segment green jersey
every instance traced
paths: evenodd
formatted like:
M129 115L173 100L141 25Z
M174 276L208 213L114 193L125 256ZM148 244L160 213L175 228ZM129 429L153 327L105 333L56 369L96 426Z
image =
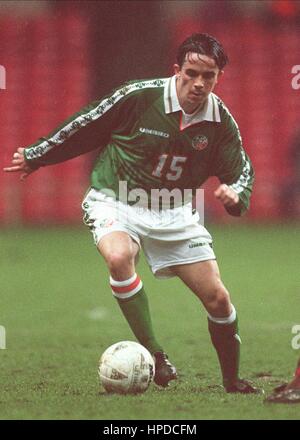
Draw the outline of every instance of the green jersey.
M249 206L249 200L252 189L254 174L250 160L243 148L238 126L223 102L215 94L211 93L204 107L192 115L185 114L178 101L175 82L177 78L172 78L132 81L122 86L106 97L89 105L74 115L46 137L25 149L25 157L29 165L34 168L58 163L99 148L99 154L91 175L91 187L100 190L111 190L118 198L120 181L126 181L128 190L143 189L149 196L152 189L183 190L189 189L195 191L211 176L217 176L221 182L228 185L238 193L240 199L238 205L226 209L231 215L241 215Z

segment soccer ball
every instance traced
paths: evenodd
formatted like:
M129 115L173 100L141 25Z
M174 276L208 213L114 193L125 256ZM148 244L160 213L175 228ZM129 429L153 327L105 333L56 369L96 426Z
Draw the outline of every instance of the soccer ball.
M99 371L100 380L105 390L110 393L129 394L133 394L142 393L146 391L154 377L155 369L154 361L149 351L137 342L129 341L122 341L108 347L102 355L99 364Z

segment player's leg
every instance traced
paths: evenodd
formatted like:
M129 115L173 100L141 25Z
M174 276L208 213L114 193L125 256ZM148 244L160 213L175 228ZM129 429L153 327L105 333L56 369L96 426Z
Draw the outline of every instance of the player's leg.
M176 369L170 363L160 344L157 341L153 330L150 311L147 297L141 282L135 271L135 259L138 254L139 248L138 244L127 234L123 232L112 232L101 239L97 247L99 251L106 261L110 274L110 281L113 294L116 298L123 313L138 341L144 346L153 354L155 361L155 374L154 379L155 383L164 387L168 385L169 381L177 378Z
M247 381L240 380L238 374L239 370L240 338L238 334L238 326L237 315L235 309L231 303L229 294L221 280L218 266L215 260L209 260L188 264L176 265L171 268L174 273L193 291L202 302L208 313L208 326L212 341L217 352L222 372L224 386L227 392L240 392L245 393L256 392L256 389L250 385Z
M139 341L151 352L156 351L161 349L155 338L152 327L149 308L147 298L141 281L135 271L135 260L137 259L139 248L139 237L132 227L129 214L128 207L124 206L113 198L100 191L91 189L86 195L83 201L82 206L84 213L83 221L90 229L93 235L95 244L107 263L110 274L110 283L112 288L112 292L118 303L133 332Z
M162 348L156 339L153 330L147 296L144 290L142 282L136 273L135 268L135 259L139 250L138 244L125 232L113 232L104 236L97 245L98 250L104 258L108 267L110 274L110 281L112 292L116 299L126 319L138 341L148 349L152 353L158 351L162 351Z
M155 373L154 380L158 385L167 386L169 381L176 378L176 370L169 362L161 346L157 341L153 331L148 301L142 283L135 270L136 262L138 256L141 228L137 228L140 222L139 213L127 206L102 193L93 189L86 196L82 205L84 212L84 222L90 229L93 234L95 243L106 262L110 273L110 281L112 292L116 299L137 340L151 352L155 359Z
M112 278L117 281L123 281L132 277L135 271L135 259L139 251L139 245L125 232L119 231L115 231L104 236L97 244L97 248L105 260Z

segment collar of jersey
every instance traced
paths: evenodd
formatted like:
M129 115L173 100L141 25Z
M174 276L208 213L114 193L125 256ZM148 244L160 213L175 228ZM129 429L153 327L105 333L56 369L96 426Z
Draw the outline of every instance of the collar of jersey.
M216 96L212 93L210 93L206 104L199 112L194 115L189 125L193 125L203 121L218 122L220 123L221 121L218 103ZM175 75L167 79L164 89L164 97L165 113L168 114L175 112L180 111L185 114L179 103L177 95L176 86L176 75Z

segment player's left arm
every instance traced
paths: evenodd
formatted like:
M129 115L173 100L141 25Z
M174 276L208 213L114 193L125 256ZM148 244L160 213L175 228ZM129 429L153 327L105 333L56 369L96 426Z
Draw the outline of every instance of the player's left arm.
M215 170L214 174L219 178L221 184L214 193L216 198L220 200L229 214L235 216L241 216L249 209L250 201L250 197L252 192L254 179L254 170L250 159L243 148L242 141L237 124L232 117L229 117L222 141L218 147L218 151L215 160Z
M233 190L229 185L225 184L221 184L214 192L215 197L227 208L232 207L238 204L239 200L239 196L238 193Z

